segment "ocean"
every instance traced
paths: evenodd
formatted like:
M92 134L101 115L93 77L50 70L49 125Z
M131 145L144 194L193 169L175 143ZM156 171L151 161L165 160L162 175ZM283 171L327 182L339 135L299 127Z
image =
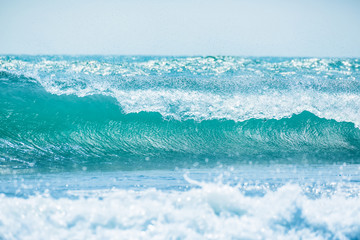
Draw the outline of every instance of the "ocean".
M19 56L2 55L0 62L0 239L360 239L360 58L290 58L268 57L196 56L188 57L148 56Z

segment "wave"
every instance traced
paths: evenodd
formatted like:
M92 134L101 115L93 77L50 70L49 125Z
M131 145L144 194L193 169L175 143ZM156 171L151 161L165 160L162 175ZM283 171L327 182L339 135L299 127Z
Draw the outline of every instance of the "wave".
M190 96L195 102L208 101L209 107L203 107L196 110L183 109L179 106L191 106L191 102L186 102L185 97L179 98L177 106L165 101L161 102L153 95L146 95L146 90L126 91L128 100L139 104L134 106L107 93L86 95L82 97L72 94L52 94L35 79L3 72L0 75L0 96L3 100L0 104L0 167L7 169L71 169L76 168L99 169L99 167L114 169L168 168L215 164L228 161L232 163L247 161L283 159L288 162L314 158L329 161L358 161L360 154L360 130L351 122L339 122L332 119L322 118L309 111L298 108L292 113L282 114L283 109L278 110L279 115L269 114L270 118L265 118L266 114L245 112L233 106L221 114L216 112L216 107L209 103L213 96L206 98L201 95L196 99ZM269 98L251 99L256 103L270 106ZM178 98L171 91L165 93L174 100ZM318 109L315 113L319 112L320 116L326 114ZM337 95L338 102L342 98ZM223 108L228 107L222 102Z

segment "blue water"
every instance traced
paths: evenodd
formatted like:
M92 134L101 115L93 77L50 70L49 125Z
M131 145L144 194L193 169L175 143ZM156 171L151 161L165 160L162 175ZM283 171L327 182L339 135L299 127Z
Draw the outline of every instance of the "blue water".
M150 238L173 239L360 239L360 59L201 57L79 56L0 56L0 239L47 239L50 234L59 239L146 239Z

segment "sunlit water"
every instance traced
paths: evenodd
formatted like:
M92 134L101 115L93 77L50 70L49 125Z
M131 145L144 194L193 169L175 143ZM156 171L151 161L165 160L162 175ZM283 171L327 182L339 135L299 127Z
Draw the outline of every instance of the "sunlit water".
M356 59L202 57L118 57L104 56L82 57L56 56L1 56L0 62L0 238L7 239L262 239L360 239L360 60Z

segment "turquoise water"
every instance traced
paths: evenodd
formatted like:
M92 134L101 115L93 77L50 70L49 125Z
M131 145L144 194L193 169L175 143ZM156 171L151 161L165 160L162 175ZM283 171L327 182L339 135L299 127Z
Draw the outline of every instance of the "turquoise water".
M55 232L58 239L80 238L172 239L267 239L271 238L304 239L360 239L360 93L360 59L201 57L32 56L0 56L0 210L0 239L44 239Z

